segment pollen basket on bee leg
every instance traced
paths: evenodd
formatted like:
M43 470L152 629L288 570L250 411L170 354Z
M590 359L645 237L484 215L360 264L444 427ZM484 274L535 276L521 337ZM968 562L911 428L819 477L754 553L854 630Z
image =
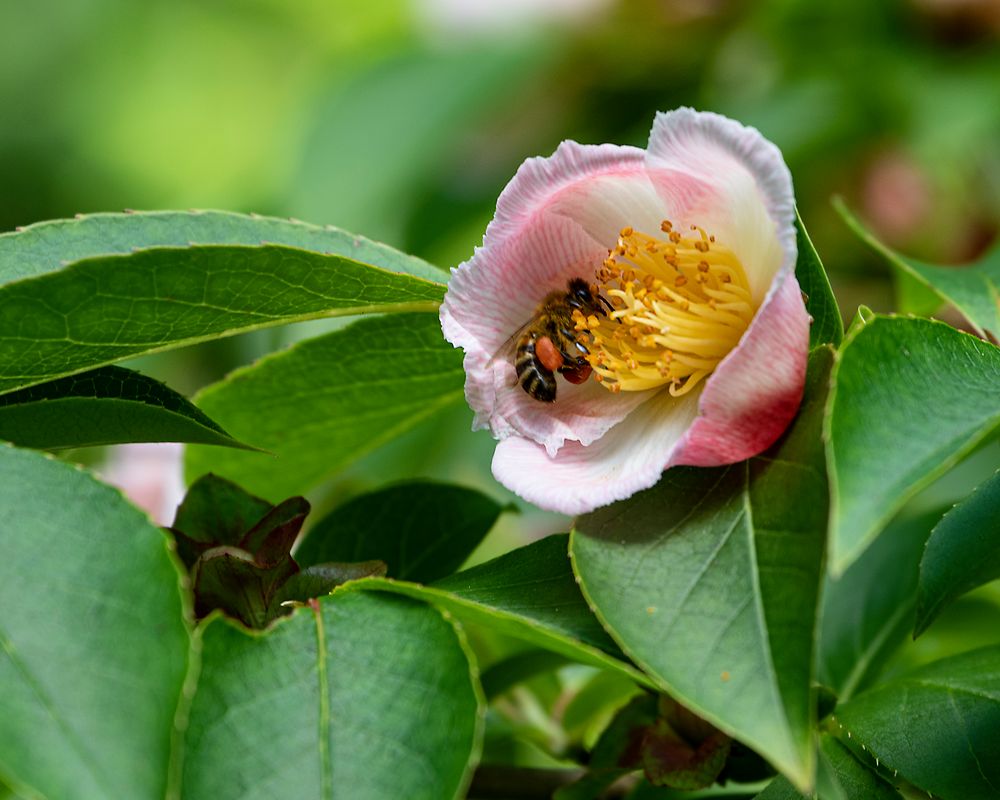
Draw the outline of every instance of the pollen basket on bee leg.
M598 287L614 308L604 317L574 313L577 331L589 333L591 351L588 360L600 385L614 392L646 390L666 385L673 396L685 395L715 370L720 361L737 345L757 311L742 263L735 254L698 226L691 226L692 235L683 235L666 219L657 237L625 227L597 274Z

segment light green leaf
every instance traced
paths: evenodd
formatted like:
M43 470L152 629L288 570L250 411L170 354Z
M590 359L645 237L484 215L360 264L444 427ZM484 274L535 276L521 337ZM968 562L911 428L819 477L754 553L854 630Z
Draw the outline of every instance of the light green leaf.
M893 521L840 578L829 577L823 594L818 661L818 681L830 688L843 702L868 685L879 673L885 662L904 641L912 629L919 562L930 530L941 517L942 509Z
M646 686L650 682L630 665L587 607L570 570L566 535L553 535L481 565L460 572L430 586L386 579L367 579L356 584L366 589L393 592L424 600L450 612L460 619L561 654L575 661L618 671Z
M881 764L922 789L946 800L993 800L1000 795L1000 761L997 757L997 743L1000 739L1000 646L993 646L939 661L861 694L837 710L836 719L853 740L863 745Z
M444 286L426 277L388 270L347 258L276 245L247 246L213 245L144 248L127 255L101 255L0 286L0 392L10 391L128 358L246 331L314 318L374 312L435 309L443 296Z
M182 248L197 245L281 245L333 255L436 282L442 281L444 274L428 263L387 246L334 227L310 225L299 221L215 211L160 211L82 215L74 219L43 222L20 229L14 233L0 235L0 284L62 270L68 263L98 256L131 254L137 249L156 247Z
M924 631L943 608L959 596L1000 576L1000 470L946 514L934 529L927 544L920 566L915 636Z
M193 442L249 449L231 437L211 419L181 395L160 382L130 370L111 365L0 396L0 438L25 447L52 449L137 442Z
M940 266L928 264L899 254L881 242L855 218L841 201L834 204L847 223L858 236L877 252L884 256L893 266L935 292L942 300L955 306L983 337L988 333L995 337L1000 337L1000 243L996 244L976 262L959 266Z
M353 562L377 559L386 563L389 577L424 583L429 583L449 575L459 568L490 530L504 508L489 497L475 490L431 481L413 481L392 486L358 496L332 511L312 527L295 552L295 560L302 565L330 562Z
M267 632L250 632L215 616L203 627L201 678L190 710L183 769L183 796L193 798L349 798L353 800L404 798L439 800L462 797L479 752L482 716L479 692L460 633L434 609L406 598L340 590L279 621Z
M841 574L861 553L904 502L1000 428L1000 348L935 321L877 316L850 331L838 357L824 431L828 441L827 456L831 487L830 546L832 572Z
M668 693L703 718L763 754L803 790L812 785L814 765L813 731L815 711L811 696L814 627L825 529L827 492L819 433L832 355L828 347L812 355L804 401L795 424L773 449L750 461L719 469L669 469L656 487L580 518L572 536L571 550L582 590L622 649Z
M193 478L210 471L223 476L258 495L276 501L295 494L301 494L346 464L406 431L444 407L463 399L464 373L461 353L443 339L436 313L393 315L360 320L348 327L298 344L235 372L204 390L195 399L199 406L235 436L276 455L238 452L194 446L186 449L186 472Z
M117 492L78 469L38 453L0 445L0 610L0 778L30 797L36 793L49 798L163 798L167 791L171 760L171 733L188 665L189 639L177 568L168 551L167 537Z
M810 330L810 346L815 347L825 344L839 345L844 335L842 318L826 272L800 217L796 209L796 227L798 256L795 274L802 291L807 296L806 307L812 319Z

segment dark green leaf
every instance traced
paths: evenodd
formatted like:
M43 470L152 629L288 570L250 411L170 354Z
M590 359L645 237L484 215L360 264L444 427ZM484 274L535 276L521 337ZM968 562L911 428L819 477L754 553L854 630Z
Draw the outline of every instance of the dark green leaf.
M921 789L947 800L993 800L1000 795L1000 761L997 757L997 744L1000 739L1000 646L993 646L939 661L861 694L838 709L836 719L853 740L863 745L884 767L892 770Z
M567 554L567 535L554 535L473 568L466 570L428 587L406 582L385 579L364 581L360 585L369 589L394 592L426 600L454 614L458 618L554 651L576 661L623 672L637 682L648 684L647 680L627 662L588 608L573 578Z
M336 587L350 581L370 577L383 577L386 573L386 565L380 561L367 561L356 563L330 563L313 565L294 574L277 590L273 602L278 606L287 602L301 603L309 599L321 597L328 594Z
M245 448L185 398L162 383L127 369L108 366L0 396L0 438L21 446L43 449L52 449L137 442L191 442Z
M272 566L288 558L292 547L310 510L310 504L303 497L292 497L275 506L244 535L238 545L253 555L255 560L261 565Z
M888 784L862 763L840 742L828 734L821 734L820 739L820 749L817 780L817 795L820 800L900 800L900 795ZM796 791L784 777L778 777L763 791L757 796L756 800L804 800L803 795Z
M188 665L189 638L177 567L169 554L166 536L116 491L76 468L34 452L1 446L0 451L0 603L0 772L10 784L49 798L162 798L167 794L171 761L171 733Z
M183 501L178 508L172 527L196 542L237 545L248 531L258 523L272 508L272 504L250 494L234 483L212 474L206 474L192 483Z
M644 694L634 698L617 712L594 746L587 767L587 773L573 783L555 793L554 800L592 800L620 777L641 767L642 745L647 731L656 721L658 714L658 701L656 695Z
M995 337L1000 337L1000 243L996 244L976 262L959 266L936 266L903 256L879 241L850 212L841 201L835 204L838 211L855 233L872 248L887 259L895 268L902 271L933 291L945 302L951 303L965 316L980 335L990 334Z
M924 631L943 608L960 595L1000 577L1000 470L944 516L932 532L921 562L915 635Z
M475 490L427 481L415 481L386 488L357 497L337 508L313 526L296 551L296 561L306 565L329 561L351 562L377 559L386 562L389 577L424 583L429 583L451 574L460 567L489 531L504 508L489 497Z
M581 588L624 651L668 693L711 723L762 753L803 789L812 783L814 706L811 695L814 625L825 531L827 490L819 435L831 360L829 347L813 353L803 406L794 425L772 450L748 462L719 469L669 469L656 487L579 519L570 544Z
M390 271L345 258L272 245L253 247L213 245L139 250L130 255L100 256L72 263L62 269L0 286L0 393L18 389L127 358L241 332L307 319L384 311L435 310L445 287L424 278Z
M480 681L487 700L491 700L519 684L541 674L553 671L569 663L569 659L558 653L542 649L529 649L515 654L493 664L483 670Z
M193 572L197 617L205 617L217 608L251 628L262 629L273 620L288 611L275 602L275 596L281 586L298 571L292 558L286 558L274 564L266 565L257 563L252 554L240 548L231 546L219 546L205 551L196 562Z
M955 463L1000 427L1000 349L936 321L877 316L849 333L838 359L825 427L831 488L831 566L835 574L843 572L908 498Z
M440 409L463 398L464 375L461 353L443 339L436 313L388 315L361 320L344 329L299 344L234 373L199 394L197 404L238 437L278 455L239 453L234 457L220 456L220 448L187 447L187 473L194 476L210 471L225 476L263 497L275 500L304 492L339 468L416 425Z
M183 780L183 797L225 799L349 797L353 800L396 798L439 800L461 797L478 753L481 723L478 693L465 649L454 627L431 608L404 598L344 590L299 609L265 633L248 632L215 618L203 629L201 674L186 733Z
M892 522L840 578L828 578L823 596L818 663L818 681L832 689L842 703L870 683L888 658L905 640L912 629L919 562L930 530L943 513L939 510Z
M15 233L0 235L0 284L60 271L67 263L98 256L131 254L137 249L156 247L188 247L198 245L245 245L277 244L332 255L437 282L442 281L442 272L422 260L335 227L310 225L299 221L215 211L160 211L118 214L106 213L80 216L74 219L44 222L21 229Z
M900 796L895 789L857 759L845 745L832 736L823 733L820 738L820 756L817 783L818 793L820 800L900 800Z
M802 291L807 296L806 307L813 321L810 330L810 346L815 347L825 344L839 345L843 337L843 322L825 270L800 217L796 210L796 223L798 258L796 268L796 277Z

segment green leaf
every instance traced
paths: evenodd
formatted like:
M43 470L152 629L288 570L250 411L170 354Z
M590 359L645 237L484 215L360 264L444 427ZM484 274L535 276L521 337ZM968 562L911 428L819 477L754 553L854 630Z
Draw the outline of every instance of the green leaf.
M400 252L390 247L334 227L310 225L299 221L215 211L160 211L83 215L71 220L59 220L39 223L0 236L0 284L61 271L70 262L101 256L131 254L137 249L156 247L182 248L198 245L250 245L275 244L343 257L359 262L437 282L444 277L441 271L418 258Z
M862 744L884 767L892 770L921 789L947 800L994 800L1000 793L1000 761L997 757L997 743L1000 739L1000 646L993 646L939 661L861 694L838 709L836 719L853 740Z
M872 248L887 259L895 268L912 277L933 291L945 302L952 304L965 316L980 335L990 334L996 338L1000 338L1000 243L996 244L976 262L959 266L940 266L928 264L899 254L881 242L854 217L842 202L835 202L837 210L855 233Z
M914 635L918 635L926 629L942 609L960 595L1000 577L1000 471L998 471L967 498L946 514L932 532L920 565L916 623Z
M344 798L380 800L393 797L435 800L461 797L478 754L481 732L480 699L466 649L456 629L431 607L404 598L341 590L285 617L266 632L249 632L214 617L203 628L201 679L190 711L183 771L183 796L194 798Z
M575 661L622 672L645 686L650 682L629 664L590 611L573 578L567 554L567 535L550 536L481 565L465 570L431 586L386 579L366 580L358 584L367 589L399 593L427 601L453 614L460 619L559 653Z
M211 419L181 395L160 382L127 369L108 366L0 396L0 438L21 446L42 449L52 449L137 442L192 442L250 449L235 440Z
M200 245L143 249L128 255L95 256L31 278L15 281L0 287L0 392L10 391L128 358L246 331L314 318L375 312L437 309L445 287L426 278L391 271L340 256L321 254L283 246Z
M823 733L820 737L820 749L817 779L817 793L819 800L900 800L900 795L888 784L856 758L847 747L831 735ZM756 800L803 800L803 796L783 777L778 777L763 791L758 795Z
M415 426L438 410L463 399L464 373L461 353L443 339L437 314L415 313L361 319L346 328L301 343L232 374L196 396L199 406L237 437L278 455L234 452L222 456L219 448L189 447L186 454L187 475L216 472L260 495L275 500L306 491L346 464Z
M827 489L819 434L832 354L824 347L811 356L805 397L795 424L770 451L747 462L719 469L669 469L656 487L578 519L570 547L583 592L623 650L668 693L703 718L763 754L803 790L812 783L814 705L811 698L813 634L825 530Z
M812 319L810 331L810 344L812 348L825 344L839 345L844 335L842 318L826 272L800 217L796 209L796 226L798 257L795 274L802 291L807 296L806 307Z
M169 553L167 537L118 493L81 470L38 453L1 446L0 451L0 610L0 743L0 779L31 797L36 793L50 798L163 798L167 791L171 760L171 733L188 665L189 635L184 619L188 613L179 586L180 573Z
M351 562L377 559L385 562L390 577L424 583L429 583L451 574L460 567L489 531L504 508L489 497L475 490L429 481L414 481L382 489L356 497L334 510L313 526L295 552L296 561L305 565L330 561Z
M840 578L829 577L823 594L818 661L818 681L829 688L844 702L868 685L878 674L885 662L904 641L912 629L919 562L930 530L940 518L942 511L936 510L917 516L893 521Z
M850 331L838 357L824 432L828 441L827 456L831 487L831 568L836 575L843 572L860 554L904 502L1000 428L1000 349L973 336L936 321L877 316Z

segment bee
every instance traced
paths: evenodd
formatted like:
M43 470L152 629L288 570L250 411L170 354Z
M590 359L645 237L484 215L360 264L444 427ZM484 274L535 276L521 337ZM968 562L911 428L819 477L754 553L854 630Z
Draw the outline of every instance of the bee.
M585 343L579 339L572 313L578 310L585 316L606 314L602 304L611 310L611 304L580 277L568 281L567 290L550 292L540 303L531 319L512 336L501 352L508 352L513 344L513 362L519 384L528 395L538 401L550 403L555 401L557 388L555 373L559 373L570 383L581 384L590 376L592 369L587 359L589 351Z

